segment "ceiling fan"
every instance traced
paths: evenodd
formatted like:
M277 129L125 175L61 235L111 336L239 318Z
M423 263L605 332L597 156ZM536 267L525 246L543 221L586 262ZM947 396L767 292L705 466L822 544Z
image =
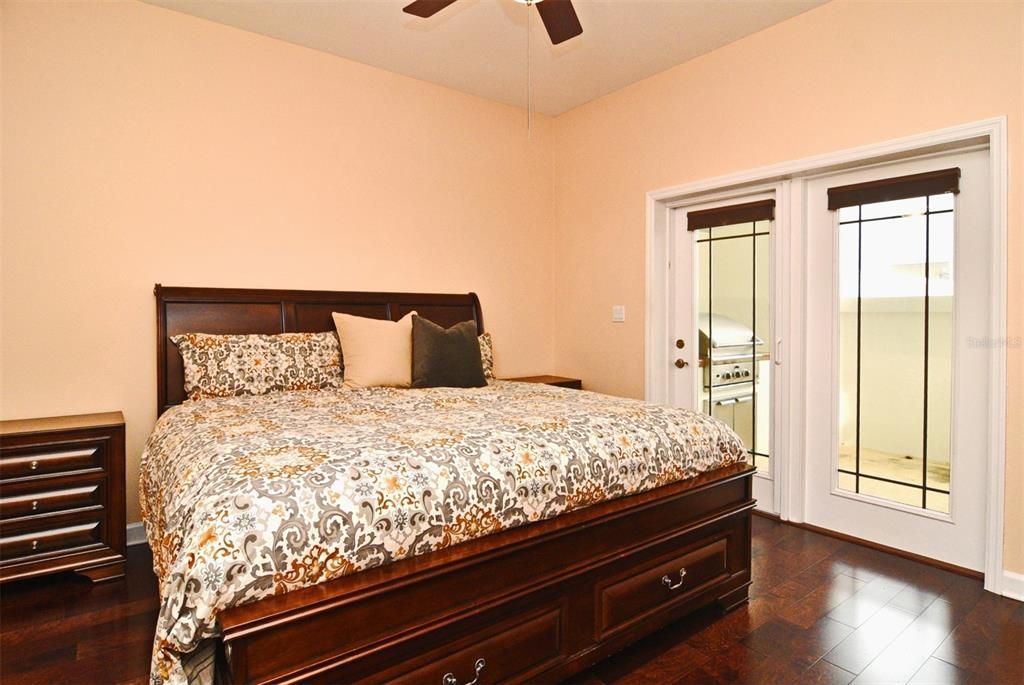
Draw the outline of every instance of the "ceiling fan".
M581 34L582 28L576 13L570 0L515 0L521 4L534 5L540 15L546 29L553 44L558 44ZM455 2L457 0L416 0L403 8L404 12L427 19Z

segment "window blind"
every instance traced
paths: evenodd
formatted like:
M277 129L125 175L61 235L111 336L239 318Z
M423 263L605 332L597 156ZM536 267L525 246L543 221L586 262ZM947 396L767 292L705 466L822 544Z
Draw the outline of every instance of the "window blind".
M828 189L828 210L835 210L840 208L865 204L947 193L959 193L960 168L955 167L948 169L858 183Z
M770 199L691 212L687 213L687 229L691 231L721 226L750 222L774 219L775 199Z

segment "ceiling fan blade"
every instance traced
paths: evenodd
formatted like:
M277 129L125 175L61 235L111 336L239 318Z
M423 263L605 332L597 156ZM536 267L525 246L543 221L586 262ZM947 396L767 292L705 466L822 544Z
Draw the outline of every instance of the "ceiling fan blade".
M427 19L456 1L455 0L416 0L403 8L403 12Z
M582 27L572 4L570 0L544 0L534 4L539 13L553 44L559 44L582 33Z

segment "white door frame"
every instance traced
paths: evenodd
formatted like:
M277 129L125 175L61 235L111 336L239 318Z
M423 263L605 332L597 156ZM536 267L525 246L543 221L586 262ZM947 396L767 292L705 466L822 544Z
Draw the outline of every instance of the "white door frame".
M916 157L939 151L987 145L990 152L991 178L991 215L994 222L990 282L992 321L987 337L995 342L1006 338L1008 160L1005 115L921 134L797 160L654 191L646 194L645 371L645 396L648 402L666 402L669 397L668 370L671 364L671 278L670 271L672 212L679 206L774 190L776 194L776 217L774 229L778 238L778 273L794 275L776 303L784 328L778 335L784 340L778 379L789 389L778 409L787 422L773 455L776 495L775 504L782 519L803 522L805 486L804 461L805 437L802 419L806 405L804 364L787 364L787 360L804 358L806 282L802 279L807 226L802 213L806 177L878 163ZM991 385L987 453L987 509L985 539L985 589L1001 595L1011 584L1004 582L1003 551L1006 409L1006 353L990 356Z

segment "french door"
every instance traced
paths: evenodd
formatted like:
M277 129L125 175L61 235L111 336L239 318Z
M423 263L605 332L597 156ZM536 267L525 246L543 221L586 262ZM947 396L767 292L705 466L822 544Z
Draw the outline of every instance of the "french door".
M675 325L671 393L672 402L716 417L734 430L745 445L748 462L757 468L753 491L760 509L775 512L774 455L777 387L775 383L776 316L775 295L776 286L773 227L775 206L774 191L679 208L675 212L673 234L674 289L673 320Z
M992 319L989 291L989 260L994 231L989 205L989 154L987 149L877 166L806 180L806 405L805 520L809 523L971 569L982 570L985 558L986 464L990 350L984 341Z

